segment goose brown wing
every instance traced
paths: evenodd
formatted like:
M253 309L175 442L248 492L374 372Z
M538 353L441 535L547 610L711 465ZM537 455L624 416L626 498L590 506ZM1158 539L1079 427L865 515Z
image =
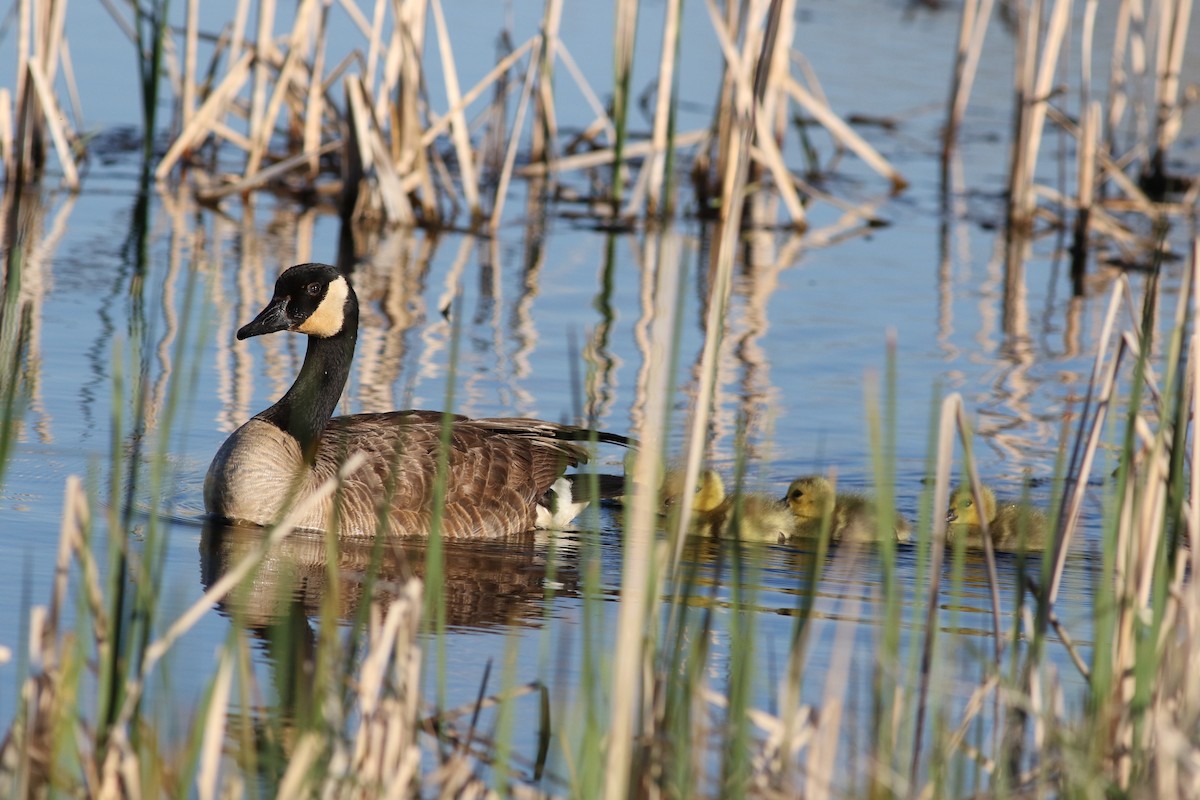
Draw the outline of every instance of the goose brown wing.
M587 448L577 440L577 429L529 420L474 420L454 416L450 433L443 530L449 536L495 536L532 529L536 515L536 504L567 467L587 462ZM330 475L349 452L364 451L370 466L349 479L343 487L343 502L347 509L374 509L386 498L390 498L392 529L400 533L426 534L431 524L439 448L443 424L442 412L405 411L380 414L362 414L332 419L323 436L315 473ZM365 524L367 511L359 510Z

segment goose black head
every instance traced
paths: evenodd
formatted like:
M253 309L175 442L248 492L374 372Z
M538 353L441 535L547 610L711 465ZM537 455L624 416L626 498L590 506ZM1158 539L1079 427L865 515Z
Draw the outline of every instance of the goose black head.
M347 327L348 317L356 314L357 302L347 279L334 267L322 264L308 263L291 267L282 273L277 280L272 300L256 317L237 332L237 340L284 330L298 332L321 338L328 338L339 334ZM352 323L357 327L356 317Z

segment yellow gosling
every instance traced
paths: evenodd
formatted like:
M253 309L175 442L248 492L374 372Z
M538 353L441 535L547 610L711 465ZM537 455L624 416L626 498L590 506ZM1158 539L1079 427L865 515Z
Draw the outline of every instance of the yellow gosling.
M712 469L706 469L701 472L694 498L693 507L697 512L710 513L716 511L726 500L724 483L719 474Z
M947 542L951 544L962 538L968 548L983 549L981 519L986 518L994 550L1003 552L1040 551L1045 549L1048 532L1047 520L1041 511L1029 505L1010 502L999 504L993 491L987 487L982 487L983 517L969 484L958 486L951 497L947 517Z
M708 469L701 474L694 500L693 527L697 532L721 538L734 538L746 541L775 543L787 538L792 533L793 521L786 505L772 498L752 493L744 493L739 496L727 496L723 480L717 472Z
M725 499L725 489L722 478L713 469L704 469L700 473L694 486L692 509L694 514L698 512L708 513L717 509ZM661 485L659 496L661 514L666 515L679 505L684 495L684 470L672 468L665 472Z
M789 486L784 500L794 518L794 536L815 537L819 535L824 519L830 518L830 539L835 542L873 542L879 540L879 525L875 504L869 499L860 495L847 493L835 494L832 484L823 476L804 476L793 481ZM910 537L909 524L900 514L894 512L892 531L896 541L908 541Z

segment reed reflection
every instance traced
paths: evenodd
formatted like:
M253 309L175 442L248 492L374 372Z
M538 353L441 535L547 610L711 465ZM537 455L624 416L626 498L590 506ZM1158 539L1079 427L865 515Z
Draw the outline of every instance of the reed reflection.
M54 194L24 188L11 180L3 193L0 215L0 237L5 253L4 270L0 284L0 363L4 365L0 385L6 406L24 393L33 416L33 429L42 443L53 442L53 424L42 392L40 369L42 362L42 311L47 291L52 283L51 265L54 253L66 229L76 198L74 194L65 195L53 216L47 219L55 203Z
M532 375L531 359L539 339L533 316L534 303L539 294L539 285L542 269L545 263L544 228L544 208L531 197L529 205L530 213L525 238L525 247L518 298L512 307L509 325L509 336L516 345L512 355L513 387L513 404L518 414L524 416L532 416L536 412L537 400L533 393L525 388L523 381ZM493 238L493 249L499 251L499 241Z
M598 313L599 319L586 340L583 354L589 368L585 381L585 395L584 424L594 426L607 417L617 399L617 373L622 361L612 348L612 338L617 316L613 303L618 262L617 249L618 243L623 237L611 231L605 238L605 255L599 277L599 287L592 306Z
M359 371L358 404L363 412L383 412L407 406L406 398L411 395L411 387L397 396L406 361L410 355L410 338L414 331L420 329L428 318L425 296L426 285L439 240L434 236L412 229L389 229L371 240L366 256L354 259L352 264L356 289L362 300L360 330L355 360Z

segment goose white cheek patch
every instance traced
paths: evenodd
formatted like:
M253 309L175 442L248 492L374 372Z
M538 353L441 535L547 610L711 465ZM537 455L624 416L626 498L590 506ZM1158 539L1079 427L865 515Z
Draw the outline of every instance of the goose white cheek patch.
M324 338L332 337L341 331L344 321L344 308L349 286L343 277L338 277L327 286L325 296L317 308L296 330L299 332Z

